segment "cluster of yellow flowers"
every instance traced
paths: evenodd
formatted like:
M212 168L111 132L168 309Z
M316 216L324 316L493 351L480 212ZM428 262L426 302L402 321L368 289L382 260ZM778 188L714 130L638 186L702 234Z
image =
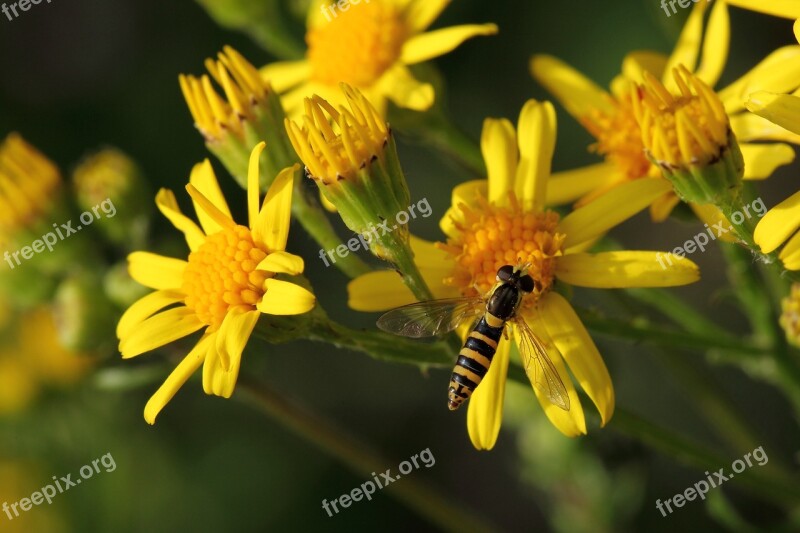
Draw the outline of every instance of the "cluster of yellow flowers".
M556 110L550 102L529 100L521 109L516 125L506 119L486 118L479 144L487 176L455 186L450 207L440 221L441 240L433 243L411 235L405 225L378 237L369 249L393 268L375 271L352 254L336 264L352 279L347 287L349 307L362 312L384 311L419 301L479 298L491 296L501 266L513 265L532 278L535 290L522 299L516 318L499 341L490 366L468 404L467 427L475 448L492 449L499 434L511 355L524 354L527 327L540 342L539 357L549 360L567 398L559 406L535 372L528 372L537 399L553 425L569 437L588 432L578 384L606 424L614 415L615 397L610 375L596 346L560 286L598 288L675 287L699 281L699 268L689 259L676 257L663 269L657 251L590 251L614 227L649 208L653 222L664 221L680 202L686 202L701 220L711 226L741 209L748 190L743 180L763 180L795 158L791 144L800 143L800 44L781 47L725 89L715 88L726 64L730 38L729 4L787 18L800 17L795 4L736 0L696 2L671 56L636 50L623 59L621 71L607 91L555 57L535 54L530 63L532 75L597 141L588 148L603 160L589 167L550 173L557 132ZM168 402L201 366L204 392L228 398L234 393L245 347L262 320L275 328L287 314L312 329L327 321L304 273L304 258L286 251L293 217L325 250L342 244L321 206L303 193L302 179L316 182L323 202L356 234L385 223L408 205L410 196L387 115L391 106L424 113L438 98L431 84L416 78L409 67L450 52L470 38L498 33L494 24L467 25L427 31L449 2L445 0L371 0L326 17L323 0L316 0L309 10L306 59L269 64L259 69L230 47L206 62L208 76L180 75L180 85L195 125L209 149L246 190L247 225L235 222L209 159L193 167L187 186L199 223L181 212L174 192L162 188L156 195L157 208L185 237L189 252L185 260L137 250L127 257L130 277L153 291L131 305L119 321L116 331L123 359L139 356L202 330L200 338L146 405L145 418L151 425ZM770 211L758 224L739 226L731 236L763 260L789 272L800 269L800 191ZM0 193L15 195L14 182L0 172ZM800 307L800 292L793 290L786 314ZM799 337L796 319L783 319L790 336ZM461 336L464 341L470 330L451 317Z

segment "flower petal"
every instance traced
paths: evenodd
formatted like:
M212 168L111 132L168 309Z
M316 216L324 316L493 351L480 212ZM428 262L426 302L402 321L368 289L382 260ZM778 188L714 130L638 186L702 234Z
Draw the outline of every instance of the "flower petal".
M800 144L800 134L794 133L775 123L762 117L752 113L737 113L730 117L731 123L731 127L739 142L762 141L781 141L796 144Z
M488 200L499 205L508 203L509 197L508 193L514 190L514 182L519 158L516 133L513 124L505 119L494 119L488 118L484 120L481 138L481 150L487 168L488 186Z
M307 80L310 76L311 72L311 64L306 60L298 61L287 61L271 63L260 69L261 78L272 86L274 90L281 93L293 88Z
M673 192L667 192L654 201L650 206L650 210L651 220L654 222L662 222L667 219L677 204L680 203L680 198Z
M555 146L557 128L555 110L551 103L546 101L541 103L530 99L523 107L519 119L517 136L518 140L520 157L515 182L515 191L524 208L539 211L543 209L546 199L547 181L550 175L552 159Z
M217 395L229 398L233 391L238 374L242 353L261 314L259 310L252 310L247 307L241 306L230 309L227 313L217 333L215 343L216 354L218 358L219 365L226 375L224 380L225 384L220 391L214 391Z
M462 25L445 28L417 35L408 40L403 47L400 61L409 65L429 60L449 53L467 40L477 36L487 36L496 34L499 30L496 24L475 24L473 25Z
M598 188L619 179L617 168L613 163L604 162L572 170L554 173L547 182L546 200L548 205L559 205L572 202Z
M696 66L702 40L703 24L704 13L708 2L698 2L694 7L691 12L685 23L682 31L664 70L662 81L667 88L674 91L678 88L672 74L673 69L682 64L690 71L694 71Z
M800 270L800 233L797 233L789 239L784 247L780 252L779 257L784 266L788 270Z
M280 251L271 253L256 266L256 270L263 270L271 272L292 275L292 276L301 274L304 269L304 261L302 257L283 251Z
M158 290L147 295L134 302L123 314L118 323L116 330L117 337L121 339L129 334L143 322L154 314L167 306L181 302L185 299L185 295L181 291L169 290Z
M595 111L609 112L613 111L612 100L609 94L599 86L569 65L552 56L546 55L535 55L532 59L530 65L531 72L534 78L559 101L564 108L576 119L580 119L590 112Z
M439 224L440 228L447 237L455 237L459 231L456 226L457 223L463 220L463 213L459 205L464 204L473 208L480 206L478 198L487 198L488 192L488 180L472 180L460 184L455 187L452 192L451 207L446 211Z
M644 84L643 72L647 71L658 79L662 78L666 66L669 58L663 54L657 52L646 50L641 51L635 51L627 54L623 61L622 68L622 73L627 80L640 84Z
M266 143L262 141L255 146L251 151L248 165L247 188L248 223L252 228L255 224L259 213L259 198L260 194L259 177L259 158L265 147Z
M715 206L711 204L698 204L690 203L690 207L701 221L705 223L706 230L712 234L712 240L715 239L725 242L734 243L738 243L738 238L730 222L720 210Z
M797 192L767 212L756 227L754 234L754 242L760 246L762 253L770 253L776 249L800 228L800 192Z
M228 218L232 220L232 216L226 201L222 193L210 162L207 158L206 160L194 166L190 176L190 183L198 191L220 212ZM221 230L223 226L193 199L196 213L204 232L208 235L215 233Z
M615 406L615 397L613 385L605 364L591 337L569 303L558 293L550 292L543 298L541 316L547 331L566 361L572 374L596 406L601 417L601 424L605 425L612 417Z
M592 202L575 210L561 220L559 231L567 235L563 247L568 248L602 234L627 219L633 216L646 207L663 194L671 190L670 182L662 178L646 178L624 183L616 187Z
M316 301L314 294L299 285L289 282L270 278L265 281L265 287L266 291L261 301L257 306L258 310L263 313L275 315L293 315L302 314L307 312L314 308Z
M778 49L773 52L742 77L721 91L719 95L724 104L727 113L731 114L742 109L750 94L762 91L777 93L787 93L795 90L800 84L800 45L790 45Z
M429 27L439 16L444 9L449 5L451 0L410 0L407 5L405 16L406 23L411 31L415 33L422 31Z
M402 279L398 273L392 270L379 270L359 276L348 283L348 306L356 311L369 312L384 311L416 302L417 300L408 288L403 284ZM419 267L423 278L436 298L450 298L458 296L458 291L452 287L444 284L444 269L440 267L435 269ZM444 264L452 270L452 261Z
M198 342L190 352L179 364L153 396L149 400L146 405L144 411L144 417L148 424L153 425L157 417L163 409L200 366L204 361L209 343L213 340L213 334L205 334Z
M120 341L119 349L124 359L131 358L165 345L194 333L206 325L199 320L194 311L184 306L168 309L141 322L136 329Z
M795 151L790 145L782 143L760 144L753 144L741 143L740 147L745 163L745 167L744 179L755 180L765 179L771 176L778 167L790 164L795 160Z
M768 2L761 0L725 0L728 4L746 9L763 13L774 16L790 19L796 19L800 18L800 5L794 0L771 0Z
M157 194L156 199L156 203L159 210L173 225L177 229L184 233L188 245L191 251L195 251L205 240L205 236L202 230L198 227L196 223L187 217L181 212L174 194L171 190L162 187Z
M436 99L434 89L431 84L421 82L415 78L408 68L401 64L397 64L385 73L379 82L381 91L393 102L400 107L417 111L424 111L430 108Z
M140 284L153 289L179 290L183 283L183 274L188 263L183 260L167 257L148 252L134 252L128 255L128 270L131 277Z
M292 195L295 174L299 167L296 163L294 166L283 169L274 180L268 191L255 223L252 228L253 235L256 240L265 244L269 251L281 251L285 249L288 238L291 216Z
M501 427L503 407L509 360L509 354L512 342L501 338L488 371L472 395L468 403L467 414L467 429L473 445L477 450L491 450L495 444Z
M695 75L710 87L714 87L721 75L727 62L730 44L730 22L726 1L722 1L714 3L708 22L703 47L702 61Z
M750 95L746 107L749 111L766 119L796 134L800 134L800 97L789 95L769 93L770 92L761 91Z
M641 251L614 251L592 254L584 253L570 254L557 258L556 275L559 280L578 286L596 288L667 287L684 285L698 281L700 277L697 265L687 258L659 252Z

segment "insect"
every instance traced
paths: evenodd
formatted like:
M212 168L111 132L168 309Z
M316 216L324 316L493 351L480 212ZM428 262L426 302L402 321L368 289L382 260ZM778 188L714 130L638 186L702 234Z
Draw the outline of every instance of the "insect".
M485 296L479 296L425 301L407 305L389 311L378 319L377 324L380 329L401 336L419 338L444 334L453 331L464 322L477 318L460 352L451 376L448 392L448 408L455 411L468 399L487 373L501 337L508 321L516 325L517 342L526 373L535 387L545 394L551 403L565 410L569 410L570 402L566 389L546 351L544 343L517 312L525 297L535 292L540 294L540 286L527 272L528 265L519 266L505 265L498 270L495 285ZM549 344L555 349L555 344L548 338ZM545 335L544 328L537 328Z

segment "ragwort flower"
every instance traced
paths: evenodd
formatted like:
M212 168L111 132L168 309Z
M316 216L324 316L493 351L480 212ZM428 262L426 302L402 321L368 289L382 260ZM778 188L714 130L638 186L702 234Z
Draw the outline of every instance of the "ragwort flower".
M276 278L280 274L294 276L303 273L304 259L285 251L289 228L294 168L287 168L277 176L259 209L259 157L265 143L261 143L252 150L247 193L249 226L238 225L234 222L210 164L207 160L193 169L187 189L193 201L200 227L181 212L172 191L163 188L155 198L159 209L185 237L191 251L187 261L161 256L147 252L135 252L129 256L129 273L137 282L156 290L132 305L121 318L117 328L122 358L130 358L165 345L203 329L202 337L145 406L144 417L151 425L159 413L196 370L203 365L203 388L206 393L229 398L233 393L240 367L242 352L261 314L294 315L309 312L315 305L315 295L297 284Z
M343 3L334 4L325 0L316 0L311 3L308 19L306 59L300 61L280 62L268 65L260 71L283 96L283 101L288 115L295 116L303 110L302 102L305 97L316 94L336 105L342 101L338 83L346 83L361 90L384 116L387 99L402 107L417 110L429 109L435 98L433 87L414 78L408 66L446 54L474 36L495 34L498 28L492 24L458 26L425 32L449 3L449 0L352 0L342 8Z
M520 315L543 340L550 337L558 349L547 343L547 350L568 392L570 408L568 412L550 403L545 394L533 388L549 420L565 435L574 436L586 433L584 413L566 365L599 410L603 425L611 418L614 408L614 392L611 380L597 348L568 301L554 290L558 281L586 287L602 288L678 286L698 280L697 265L682 257L666 270L659 267L655 251L620 251L592 254L582 252L594 239L640 211L671 188L662 179L644 179L622 185L596 201L562 218L555 212L544 208L556 133L555 115L551 104L529 101L521 111L517 132L508 120L485 120L481 146L488 170L488 179L467 182L454 188L452 205L440 224L448 242L433 244L416 239L412 240L420 270L437 298L483 295L493 286L498 268L506 264L530 263L528 272L541 290L522 303ZM468 410L468 431L477 449L492 449L499 432L509 354L518 336L514 325L509 325L511 342L502 338L488 373L470 399ZM379 311L413 302L413 298L393 271L372 272L352 281L349 286L349 305L359 311Z

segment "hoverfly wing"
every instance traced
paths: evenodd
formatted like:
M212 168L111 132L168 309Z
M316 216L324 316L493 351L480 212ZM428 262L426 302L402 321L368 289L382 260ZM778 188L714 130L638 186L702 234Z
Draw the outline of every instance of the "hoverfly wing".
M472 297L470 298L456 298L424 301L403 306L389 311L380 317L377 322L378 327L387 332L406 337L417 338L440 335L450 332L457 328L461 323L482 313L485 308L485 303L482 297Z
M545 346L522 317L518 317L513 321L517 326L518 337L517 342L522 360L526 373L534 386L541 392L545 394L551 403L566 411L570 410L570 400L566 389L556 369L547 353ZM553 350L559 350L549 337L547 338ZM546 336L546 332L543 327L539 328Z

